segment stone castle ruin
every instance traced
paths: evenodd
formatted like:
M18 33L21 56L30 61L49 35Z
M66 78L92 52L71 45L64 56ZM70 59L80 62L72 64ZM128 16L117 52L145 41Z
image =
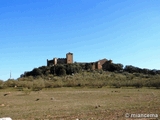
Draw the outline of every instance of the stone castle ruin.
M73 53L70 53L70 52L66 54L66 58L53 58L52 60L48 60L47 58L47 66L53 66L57 64L69 64L73 63Z
M66 54L66 58L53 58L52 60L48 60L47 58L47 66L54 66L58 64L72 64L73 62L73 53L70 53L70 52ZM98 69L102 69L103 66L106 62L111 62L112 63L111 59L110 61L109 61L106 59L101 59L101 60L94 62L86 63L88 62L80 63L81 64L91 64L92 66L92 70ZM77 63L79 63L78 61Z

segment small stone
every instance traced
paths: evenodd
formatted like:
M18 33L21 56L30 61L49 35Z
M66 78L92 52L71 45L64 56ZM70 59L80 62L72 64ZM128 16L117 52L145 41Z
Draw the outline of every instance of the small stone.
M6 106L3 104L1 104L1 106Z
M51 100L54 100L54 97L52 97Z
M40 100L41 99L37 98L36 101Z

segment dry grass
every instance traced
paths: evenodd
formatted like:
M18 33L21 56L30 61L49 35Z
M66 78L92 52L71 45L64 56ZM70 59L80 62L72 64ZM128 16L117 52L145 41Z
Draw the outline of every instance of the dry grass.
M150 114L148 113L160 114L160 91L157 89L149 89L143 88L139 89L127 88L118 88L120 89L112 88L106 88L108 87L98 88L71 88L65 87L67 88L62 88L46 89L39 92L32 92L28 95L25 95L22 91L18 91L11 89L10 90L6 89L0 90L0 97L1 95L0 104L0 117L10 117L14 120L76 120L77 118L80 120L123 120L128 119L123 115L126 113L145 113ZM9 91L12 93L6 96L3 94Z

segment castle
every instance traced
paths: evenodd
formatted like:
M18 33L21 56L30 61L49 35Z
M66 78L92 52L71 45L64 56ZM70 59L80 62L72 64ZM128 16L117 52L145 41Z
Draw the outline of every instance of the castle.
M48 60L47 58L47 66L52 66L58 64L69 64L73 63L73 53L70 53L70 52L66 54L66 58L53 58L53 60Z
M70 52L66 54L66 58L53 58L52 60L48 60L47 58L47 66L55 66L57 64L72 64L73 62L73 53L70 53ZM98 69L102 69L102 67L106 62L113 62L111 60L109 61L107 59L103 59L95 62L92 62L88 63L92 65L92 70ZM84 64L88 64L86 63L81 63ZM79 63L78 61L77 63Z

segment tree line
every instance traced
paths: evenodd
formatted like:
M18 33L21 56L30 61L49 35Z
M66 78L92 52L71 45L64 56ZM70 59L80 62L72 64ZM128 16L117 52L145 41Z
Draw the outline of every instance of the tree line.
M76 73L78 73L82 71L93 71L92 67L92 63L75 63L71 64L58 64L54 66L42 66L38 68L35 68L31 71L25 72L25 73L21 75L21 77L34 76L34 77L37 76L43 76L41 75L48 76L50 74L56 75L59 76L68 75L72 75ZM119 64L111 63L110 61L106 61L102 66L102 70L104 71L117 72L122 72L135 73L152 74L150 75L160 74L160 70L156 70L144 69L130 65L126 65L125 68L122 64L118 63Z

